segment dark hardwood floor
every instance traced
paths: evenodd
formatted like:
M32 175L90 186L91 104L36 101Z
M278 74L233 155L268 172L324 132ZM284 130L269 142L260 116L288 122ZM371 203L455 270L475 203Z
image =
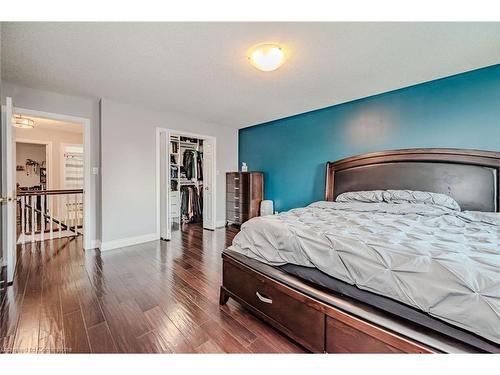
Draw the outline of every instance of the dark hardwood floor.
M221 278L221 252L231 241L237 231L231 228L214 231L203 231L199 225L185 225L182 231L175 231L171 242L156 241L101 253L97 250L83 251L81 237L72 240L67 238L29 244L18 248L18 266L14 283L3 296L0 307L0 352L42 353L46 352L101 353L275 353L304 352L301 348L275 330L252 315L233 300L223 307L218 306L218 294Z

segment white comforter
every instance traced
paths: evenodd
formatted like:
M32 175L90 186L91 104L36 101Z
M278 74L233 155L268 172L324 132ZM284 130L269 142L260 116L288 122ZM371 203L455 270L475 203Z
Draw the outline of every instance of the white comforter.
M500 344L500 213L461 212L426 204L352 203L317 202L307 207L295 209L276 215L255 218L243 224L230 249L270 265L280 265L288 263L316 268L331 276L368 291L389 297L424 311L451 324L461 327Z

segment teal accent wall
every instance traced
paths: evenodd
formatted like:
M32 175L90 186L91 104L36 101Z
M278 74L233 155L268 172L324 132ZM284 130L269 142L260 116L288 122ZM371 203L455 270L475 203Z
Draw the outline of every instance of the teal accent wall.
M241 129L239 133L239 163L246 162L250 170L265 172L265 198L274 200L276 210L281 211L306 205L314 201L323 199L324 187L325 162L369 152L401 148L444 147L500 151L500 64L334 106Z

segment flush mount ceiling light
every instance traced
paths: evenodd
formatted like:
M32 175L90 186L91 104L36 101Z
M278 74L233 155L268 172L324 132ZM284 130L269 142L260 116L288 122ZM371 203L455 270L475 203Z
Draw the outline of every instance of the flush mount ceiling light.
M13 126L24 129L30 129L34 128L35 123L32 119L24 117L20 115L14 115L13 118Z
M277 69L284 63L285 59L285 52L283 47L275 44L261 44L252 48L249 53L248 58L251 64L256 68L262 71L268 72L273 71Z

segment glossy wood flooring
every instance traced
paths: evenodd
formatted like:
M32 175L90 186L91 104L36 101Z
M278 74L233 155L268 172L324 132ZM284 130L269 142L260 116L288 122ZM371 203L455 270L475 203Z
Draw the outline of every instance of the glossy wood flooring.
M175 231L171 242L156 241L102 253L97 250L83 252L81 237L72 240L67 238L20 246L15 281L2 298L0 309L0 350L4 352L41 353L45 352L102 353L245 353L303 352L301 348L255 317L232 300L221 308L218 304L218 294L221 278L221 252L230 242L236 233L236 229L220 229L214 232L202 230L198 225L185 225L182 231Z

